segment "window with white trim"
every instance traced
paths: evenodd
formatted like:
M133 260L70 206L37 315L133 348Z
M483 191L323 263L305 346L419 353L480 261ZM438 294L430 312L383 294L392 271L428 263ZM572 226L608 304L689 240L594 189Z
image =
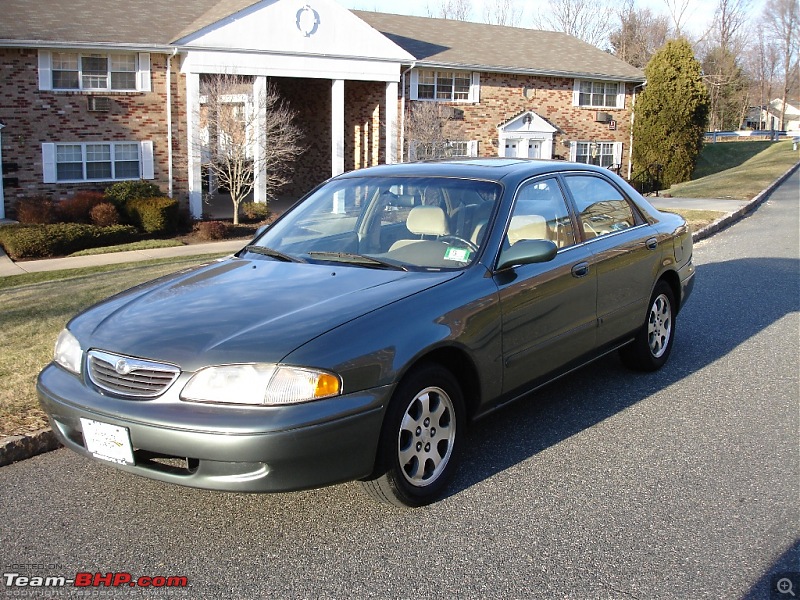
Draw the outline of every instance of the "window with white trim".
M153 164L152 141L143 142L100 142L48 143L42 144L44 183L68 183L90 181L111 181L143 179L154 179Z
M576 162L595 165L608 168L621 164L621 143L611 142L576 142L574 145L574 156L570 158Z
M422 142L412 141L410 144L410 160L417 160L435 159L444 158L473 157L477 156L478 145L477 141L452 141L430 142Z
M573 105L590 108L624 108L625 94L625 85L620 82L593 80L580 80L576 79L573 92Z
M65 52L54 52L52 58L52 77L53 89L108 90L121 90L125 91L136 90L136 55L132 53L128 54L100 54L96 53L84 54Z
M421 100L451 102L477 102L479 95L479 74L466 71L456 71L425 69L412 70L411 79L411 91L410 95L412 100Z
M39 89L44 90L71 91L151 91L150 72L150 53L143 53L59 51L50 51L40 50L39 55Z

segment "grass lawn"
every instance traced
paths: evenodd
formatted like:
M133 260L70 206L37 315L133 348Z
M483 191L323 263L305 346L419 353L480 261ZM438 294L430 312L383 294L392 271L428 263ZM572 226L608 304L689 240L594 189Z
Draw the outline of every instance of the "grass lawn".
M692 232L696 232L700 230L725 215L725 212L706 210L682 209L670 209L663 212L671 212L679 214L687 221L691 228Z
M701 154L695 174L708 173L707 175L673 186L664 193L676 197L701 198L724 198L750 200L800 160L800 152L792 150L792 141L778 142L729 142L706 145Z
M154 239L150 240L145 240L124 244L96 248L92 248L76 252L70 255L74 257L83 256L139 250L148 250L152 249L173 247L186 245L182 242L174 239Z
M35 390L35 380L38 373L51 359L56 337L68 320L78 312L104 298L145 281L183 269L208 262L215 257L204 256L179 260L171 259L87 269L79 269L5 277L0 278L0 300L3 308L0 312L0 378L4 382L0 392L0 437L30 433L47 426L46 418L39 408Z

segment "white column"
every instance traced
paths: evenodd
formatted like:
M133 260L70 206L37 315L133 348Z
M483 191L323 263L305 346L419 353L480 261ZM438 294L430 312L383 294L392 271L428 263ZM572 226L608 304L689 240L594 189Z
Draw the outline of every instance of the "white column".
M385 99L386 107L385 113L386 131L386 147L385 152L387 164L393 164L397 162L397 150L398 152L397 138L398 82L388 82L386 85L386 95Z
M252 135L254 167L254 201L263 203L267 202L267 179L266 166L264 158L265 150L266 122L265 103L267 78L263 76L256 76L253 85L253 105L254 117L251 122L255 130Z
M202 216L202 194L200 133L199 126L200 104L200 76L196 73L187 73L186 77L187 107L187 140L189 203L190 211L193 217L199 220Z
M2 130L4 127L4 125L0 124L0 219L4 219L5 217L4 197L3 184L2 159Z
M345 121L344 80L332 80L332 98L331 107L332 129L332 177L344 172Z

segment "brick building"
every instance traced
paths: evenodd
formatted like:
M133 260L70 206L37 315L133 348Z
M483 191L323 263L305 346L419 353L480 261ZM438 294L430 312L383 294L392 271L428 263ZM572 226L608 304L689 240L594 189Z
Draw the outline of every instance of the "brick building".
M407 121L415 106L436 104L456 126L459 138L448 140L451 155L566 158L628 170L632 98L644 79L642 72L566 34L454 21L346 10L332 0L170 0L92 0L51 0L45 5L24 0L4 0L0 32L0 218L13 212L13 204L20 197L46 195L62 198L79 189L102 189L116 180L149 179L171 195L188 203L194 215L202 213L201 82L204 76L221 73L245 76L257 93L270 80L297 113L308 148L299 160L292 184L284 193L296 197L331 175L366 166L409 159L422 155ZM264 173L256 173L255 200L265 200Z

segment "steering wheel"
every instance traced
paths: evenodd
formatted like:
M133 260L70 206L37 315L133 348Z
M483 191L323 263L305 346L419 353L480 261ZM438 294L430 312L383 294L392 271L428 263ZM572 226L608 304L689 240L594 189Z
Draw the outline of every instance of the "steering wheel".
M439 241L443 241L449 245L455 245L448 242L457 242L466 246L473 252L478 252L478 246L474 243L469 240L453 235L443 235L438 238Z
M582 221L582 224L584 228L584 230L588 229L595 236L593 237L598 237L599 235L597 231L586 221Z

